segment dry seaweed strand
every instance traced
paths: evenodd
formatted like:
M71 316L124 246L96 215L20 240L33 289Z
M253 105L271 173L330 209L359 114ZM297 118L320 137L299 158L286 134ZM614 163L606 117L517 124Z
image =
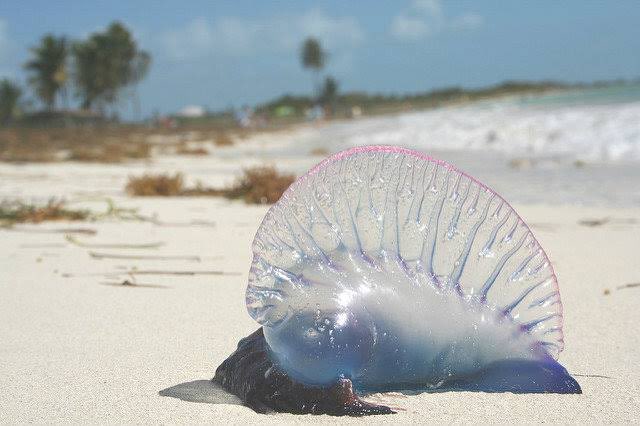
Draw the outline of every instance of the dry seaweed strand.
M162 242L142 243L138 244L120 243L87 243L80 241L72 235L66 235L65 237L67 241L77 246L85 248L104 249L157 249L165 244Z
M120 282L100 282L101 285L130 288L171 288L165 285L146 283L138 283L134 281L124 280Z
M61 275L62 277L67 278L86 276L93 276L112 277L125 276L134 277L137 275L147 275L170 276L196 276L200 275L221 276L239 276L243 274L236 272L232 272L217 270L184 270L180 271L172 270L126 270L124 271L107 272L87 273L83 274L63 273Z
M640 287L640 282L636 283L628 283L617 287L617 289L635 288Z
M155 175L147 174L137 177L130 177L125 189L130 195L137 196L219 196L231 199L241 199L250 204L273 204L278 200L295 179L294 175L280 173L272 166L261 166L246 169L234 184L226 188L212 188L199 183L192 187L185 187L183 176L180 172L173 175L163 174Z
M66 201L52 198L46 204L42 205L28 204L21 201L4 201L0 202L0 221L8 224L23 223L40 223L46 221L78 221L87 220L90 216L90 211L82 209L71 209L66 207Z
M199 256L183 256L177 255L173 256L165 255L128 255L120 254L100 253L92 251L89 251L89 255L93 258L98 259L114 259L145 260L180 260L197 262L201 262L202 258Z

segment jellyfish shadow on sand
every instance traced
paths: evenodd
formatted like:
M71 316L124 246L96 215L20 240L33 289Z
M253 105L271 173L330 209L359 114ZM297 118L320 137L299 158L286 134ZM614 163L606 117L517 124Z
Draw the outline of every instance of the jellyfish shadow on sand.
M198 403L221 404L240 405L244 405L241 399L225 390L218 384L210 380L197 380L181 383L162 390L157 393L161 396L175 398L184 401Z

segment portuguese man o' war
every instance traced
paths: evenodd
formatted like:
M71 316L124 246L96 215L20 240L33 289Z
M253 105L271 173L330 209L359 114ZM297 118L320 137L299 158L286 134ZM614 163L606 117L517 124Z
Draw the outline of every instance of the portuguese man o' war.
M248 313L263 327L239 343L238 348L217 370L215 380L256 410L357 415L391 413L390 408L364 402L355 393L411 390L415 391L458 390L534 393L581 393L580 386L556 360L563 348L562 307L557 281L550 261L526 224L508 203L488 187L445 162L401 147L372 146L353 148L330 157L293 183L266 215L255 237L246 298Z

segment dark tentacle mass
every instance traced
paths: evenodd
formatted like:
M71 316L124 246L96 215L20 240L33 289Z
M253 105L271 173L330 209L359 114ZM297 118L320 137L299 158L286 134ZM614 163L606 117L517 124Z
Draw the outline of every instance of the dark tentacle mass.
M225 390L240 397L247 406L260 413L272 411L299 414L320 414L357 416L394 413L389 407L368 403L360 399L354 392L351 381L347 379L341 379L330 387L311 387L295 381L277 367L270 359L262 327L249 336L239 341L236 351L227 358L217 369L213 381L221 385Z

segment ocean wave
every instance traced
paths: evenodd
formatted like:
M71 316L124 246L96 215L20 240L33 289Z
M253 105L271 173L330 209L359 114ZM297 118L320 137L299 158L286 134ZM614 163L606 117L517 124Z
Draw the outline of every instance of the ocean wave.
M298 150L322 147L332 152L354 146L376 144L394 144L428 151L447 150L460 151L496 151L512 156L560 156L591 161L640 161L640 102L575 106L533 106L506 100L385 116L363 118L355 121L335 122L319 126L310 126L282 135L264 136L270 138L278 138L277 144Z
M640 160L640 103L627 104L541 108L522 107L506 104L499 104L430 111L399 116L388 130L379 134L355 136L353 140L357 145L369 139L391 139L402 145L415 145L424 149L479 150L494 150L513 155L551 156L564 155L587 160Z

